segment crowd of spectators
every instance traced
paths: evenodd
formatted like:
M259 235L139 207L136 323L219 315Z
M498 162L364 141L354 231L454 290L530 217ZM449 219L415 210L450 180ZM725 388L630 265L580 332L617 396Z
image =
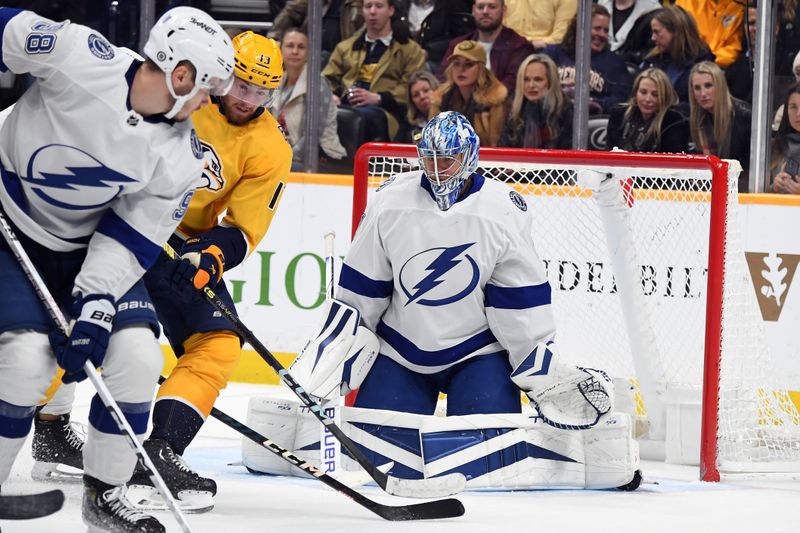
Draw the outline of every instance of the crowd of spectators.
M571 148L578 0L324 0L322 12L322 83L320 103L320 157L335 164L348 159L337 135L337 110L348 108L363 118L363 141L414 142L426 120L441 110L458 110L474 124L483 146ZM703 153L740 159L745 170L739 190L746 190L750 139L755 53L757 0L595 0L591 10L590 114L607 118L606 144L594 148L649 152ZM772 94L775 104L768 190L798 193L800 150L800 0L780 0L775 16ZM308 27L308 0L269 0L271 28L265 33L281 41L287 72L273 108L295 150L295 168L300 168L305 140L305 96L307 87ZM128 19L137 13L113 13L109 2L92 0L64 3L45 0L29 0L21 3L55 19L69 17L115 35L102 24L135 27ZM212 10L214 2L207 0L158 0L157 12L181 3ZM118 44L133 45L135 32L116 31Z

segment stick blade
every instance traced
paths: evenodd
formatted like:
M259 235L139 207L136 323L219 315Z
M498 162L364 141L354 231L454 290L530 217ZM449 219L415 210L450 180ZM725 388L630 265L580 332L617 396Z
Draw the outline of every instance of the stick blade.
M378 509L372 509L383 518L390 521L402 521L425 520L452 518L463 516L465 512L463 504L457 499L451 498L447 499L402 506L382 506Z
M54 513L58 511L62 508L64 501L64 493L58 489L42 493L25 495L0 495L0 519L9 520L22 520L40 518Z

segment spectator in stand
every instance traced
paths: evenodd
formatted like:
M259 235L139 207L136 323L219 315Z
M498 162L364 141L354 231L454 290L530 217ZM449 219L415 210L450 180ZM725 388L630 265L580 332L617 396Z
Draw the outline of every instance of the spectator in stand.
M302 170L305 150L305 117L307 80L308 36L301 28L289 28L283 35L280 41L284 67L284 73L279 87L277 96L272 103L270 110L282 127L293 152L292 171ZM321 150L320 157L322 166L329 160L339 161L346 157L346 152L339 140L337 130L337 107L333 100L333 96L327 83L323 79L320 88L320 133L319 142Z
M363 0L323 0L322 29L322 49L323 64L340 42L353 36L364 25L363 10ZM308 24L307 20L309 0L288 0L281 11L277 14L267 36L278 40L289 28L298 27L308 34Z
M695 65L691 70L690 79L691 96L690 103L691 112L690 119L691 137L699 153L712 154L724 159L739 159L743 169L739 181L739 192L747 192L750 145L751 119L751 110L748 104L731 96L723 72L715 62L703 61Z
M532 54L523 61L518 72L516 88L506 123L501 136L499 145L504 147L525 148L547 148L568 149L572 147L572 134L573 110L572 105L562 92L559 80L557 66L549 56L542 54Z
M694 19L698 32L713 54L718 65L725 68L734 62L742 51L742 39L745 14L745 3L740 0L676 0L675 5L682 8Z
M577 12L577 0L506 0L507 8L503 23L530 41L536 49L542 49L550 45L561 43L565 35L570 22Z
M591 33L591 51L589 84L590 90L590 114L608 114L612 107L628 98L632 85L632 78L623 59L609 50L608 41L610 16L605 8L597 4L592 4ZM570 98L574 95L575 79L575 54L577 34L577 14L571 21L563 42L559 45L548 46L544 51L557 64L562 88Z
M409 103L406 120L402 121L397 135L394 140L403 143L417 143L422 130L427 123L430 110L433 93L439 86L438 79L431 73L425 70L421 70L412 74L409 80L407 98Z
M774 192L779 193L800 194L800 84L795 84L790 89L784 104L785 111L776 135L772 142L770 165L772 181L771 187Z
M615 107L611 113L607 130L607 150L617 148L632 152L656 152L679 153L687 151L687 142L690 137L688 121L677 108L678 98L667 75L659 69L651 68L640 73L635 79L633 92L628 102Z
M425 54L418 44L410 38L407 24L398 18L394 20L397 0L364 0L363 9L365 28L337 45L322 73L327 79L340 103L352 107L364 117L366 141L387 141L396 135L399 121L405 113L407 85L410 75L424 66Z
M778 12L776 15L776 24L779 26L774 52L775 67L773 72L777 76L790 76L792 73L792 67L795 56L800 50L800 10L798 7L799 0L784 0L778 4ZM749 4L756 4L755 0L751 0Z
M655 13L651 22L652 39L654 46L641 65L642 69L654 67L662 69L668 75L677 94L683 111L688 111L689 95L689 75L693 66L702 61L713 61L714 57L700 37L693 19L685 10L676 6L667 6Z
M598 4L606 8L611 15L609 37L610 49L622 57L628 65L638 66L652 47L650 22L655 11L662 7L661 3L656 0L599 0Z
M726 80L728 84L731 95L735 97L750 103L752 102L752 95L754 74L756 31L757 7L753 1L747 8L746 19L746 36L744 49L738 58L730 66L725 69ZM778 25L776 20L776 35L777 33Z
M468 40L477 41L484 48L487 58L486 65L505 86L510 94L513 93L518 69L523 59L534 52L533 46L525 38L503 24L503 18L506 8L503 0L475 0L472 9L472 14L475 22L476 30L451 40L443 59L436 73L440 80L445 81L445 70L448 66L449 59L458 43Z
M432 118L442 111L457 111L466 117L472 124L480 139L481 146L497 146L501 135L506 112L505 106L508 93L506 88L486 66L486 52L478 41L461 41L450 55L446 75L446 81L434 91L429 117Z
M444 58L451 40L459 36L475 30L475 22L471 12L472 0L431 0L432 8L419 23L419 31L414 37L427 54L427 62L431 71L437 68ZM409 12L409 21L412 26L413 35L413 15L414 3Z

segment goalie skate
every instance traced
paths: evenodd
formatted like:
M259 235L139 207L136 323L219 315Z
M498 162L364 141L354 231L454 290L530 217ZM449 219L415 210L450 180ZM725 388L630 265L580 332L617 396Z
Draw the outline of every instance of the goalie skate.
M81 424L74 422L70 422L70 414L60 416L57 420L40 420L37 415L34 419L34 434L32 442L32 454L35 461L31 474L32 478L37 481L49 482L78 483L82 482L83 468L82 450L86 436L86 428Z
M217 488L214 480L200 476L190 468L181 456L177 455L165 441L159 439L145 440L144 447L173 496L181 510L187 513L203 513L211 510L214 505L214 498ZM168 510L167 505L149 477L149 473L138 467L128 485L127 497L136 508L142 510Z

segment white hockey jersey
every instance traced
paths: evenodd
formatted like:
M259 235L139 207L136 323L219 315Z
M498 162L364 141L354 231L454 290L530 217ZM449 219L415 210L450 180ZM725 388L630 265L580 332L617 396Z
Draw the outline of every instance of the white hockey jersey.
M1 205L12 222L31 239L52 250L62 252L88 247L87 256L73 290L88 294L109 294L117 298L126 292L155 260L162 246L179 222L202 171L202 152L191 122L173 123L161 115L144 118L130 108L130 88L142 58L129 50L113 46L93 29L67 22L56 23L28 11L2 8L0 14L0 70L33 75L36 81L12 108L2 112L0 132L0 164L2 168Z
M507 352L513 368L526 358L538 343L550 341L555 335L550 286L534 245L533 219L522 196L505 184L474 174L470 191L447 211L439 210L432 196L427 178L418 171L398 175L373 195L343 264L337 298L361 310L363 324L376 332L381 342L380 353L419 373L435 373L476 355Z

